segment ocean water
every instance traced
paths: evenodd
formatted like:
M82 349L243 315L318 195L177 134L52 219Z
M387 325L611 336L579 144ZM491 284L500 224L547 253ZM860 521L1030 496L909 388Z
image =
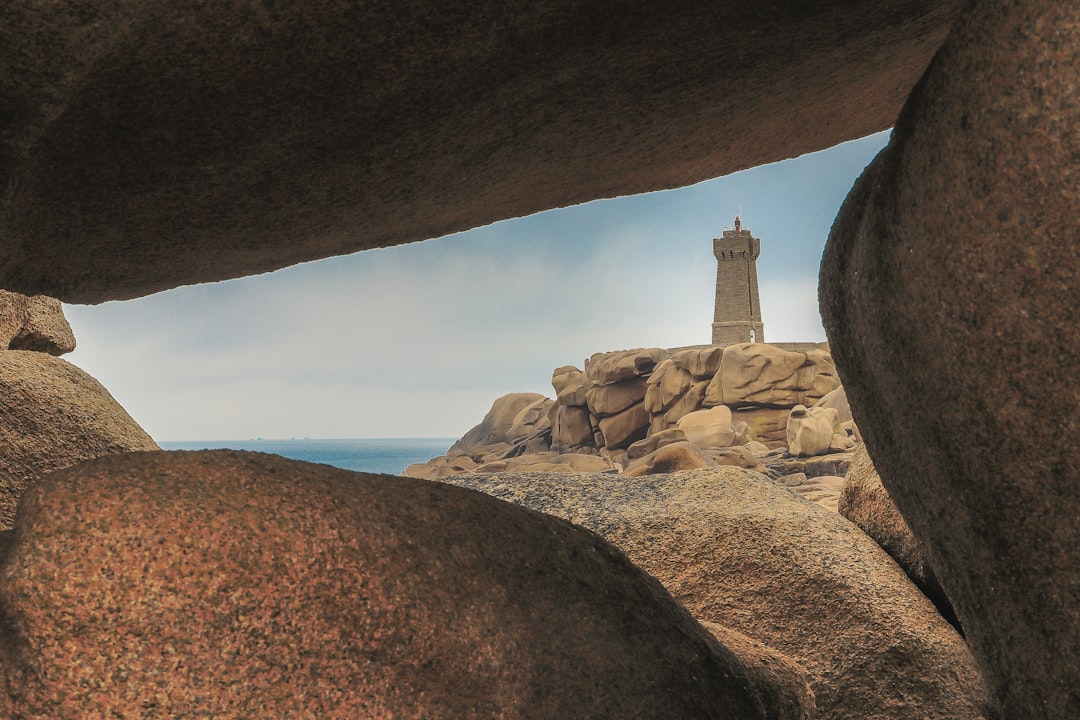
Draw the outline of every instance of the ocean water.
M272 453L293 459L330 465L350 470L398 475L410 464L425 462L433 457L444 454L457 438L420 438L370 439L304 439L270 440L259 439L236 441L158 441L159 446L166 450L230 449Z

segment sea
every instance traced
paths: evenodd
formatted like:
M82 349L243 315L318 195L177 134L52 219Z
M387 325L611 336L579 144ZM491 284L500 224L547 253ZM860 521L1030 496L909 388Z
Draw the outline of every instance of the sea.
M433 457L445 454L457 438L333 439L301 439L271 440L259 438L250 440L228 441L213 440L205 441L157 441L163 450L233 449L277 454L288 458L330 465L349 470L398 475L410 464L425 462Z

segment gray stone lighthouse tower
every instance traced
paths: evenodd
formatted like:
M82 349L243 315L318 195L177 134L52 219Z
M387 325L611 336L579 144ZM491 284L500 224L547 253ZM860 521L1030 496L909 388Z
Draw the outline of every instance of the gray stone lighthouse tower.
M742 229L740 217L736 216L733 230L724 230L722 238L712 240L717 263L714 320L712 327L712 344L732 344L746 342L765 342L760 311L756 262L760 252L760 240L751 236L751 231Z

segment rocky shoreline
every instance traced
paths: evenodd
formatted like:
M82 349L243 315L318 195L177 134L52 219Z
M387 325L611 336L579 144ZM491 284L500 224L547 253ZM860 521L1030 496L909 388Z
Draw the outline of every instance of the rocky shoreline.
M580 369L571 365L555 369L552 376L554 399L533 393L514 393L497 399L483 420L457 441L445 455L407 468L404 475L434 480L456 474L522 471L579 472L613 472L630 476L727 465L792 474L804 471L808 476L835 475L844 461L809 459L849 451L860 439L826 344L790 344L742 343L677 349L647 348L593 354Z

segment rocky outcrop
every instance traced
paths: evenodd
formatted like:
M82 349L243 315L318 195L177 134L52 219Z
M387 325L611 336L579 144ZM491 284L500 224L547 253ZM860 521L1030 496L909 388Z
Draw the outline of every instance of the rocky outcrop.
M628 469L633 462L635 474L729 464L764 470L762 462L738 447L754 441L764 441L764 451L791 443L786 430L792 409L782 405L799 398L809 401L829 395L837 382L828 350L813 344L801 352L762 344L690 347L673 353L656 347L592 354L583 370L568 365L555 369L551 380L556 396L553 401L535 394L512 394L496 400L484 421L456 443L445 456L406 468L406 476L435 479L466 472L508 471L543 464L552 471L581 472L601 469L592 460L551 460L549 453L602 456L605 469ZM799 410L799 422L808 413L830 419L821 443L812 443L810 427L795 435L796 453L806 456L845 451L855 443L835 420L836 410L817 407ZM707 403L706 387L721 388L724 371L735 389L732 406ZM696 447L665 450L656 457L642 462L643 457L662 449L663 445L687 441ZM751 367L740 369L739 362L749 362Z
M904 570L920 588L935 604L946 619L958 626L958 621L950 601L942 589L926 557L925 549L912 532L885 489L864 445L859 445L853 452L854 460L843 481L842 489L836 502L836 511L858 526L879 544Z
M76 343L72 331L63 313L61 303L53 298L42 296L29 297L16 293L0 290L0 350L5 349L47 352L55 357L74 351Z
M18 499L27 487L47 473L104 455L137 451L158 450L157 445L98 382L74 365L45 353L24 351L0 351L0 529L10 529Z
M545 400L544 396L538 393L513 393L498 398L494 403L479 425L475 426L456 442L452 448L465 450L477 447L497 445L510 442L508 435L519 413L536 403Z
M664 589L599 537L557 519L444 484L367 475L260 454L219 451L194 453L142 453L106 458L50 475L28 492L14 531L2 537L0 600L3 606L0 715L12 718L162 717L477 718L785 718L807 720L805 685L798 685L797 670L778 668L769 654L741 660L690 618Z
M590 384L586 394L586 405L593 422L597 447L612 450L620 450L645 437L650 427L650 413L644 402L647 389L647 380L657 365L668 357L667 351L659 348L648 348L593 354L585 364L585 373Z
M733 407L772 407L789 408L799 405L811 405L838 386L838 381L830 353L822 349L811 349L805 353L788 351L766 343L745 343L725 347L718 372L714 376L706 390L704 403L711 406L724 404Z
M1080 434L1074 431L1080 381L1080 259L1075 252L1080 196L1076 193L1080 119L1075 83L1080 31L1080 5L1049 0L993 1L973 3L911 97L894 130L891 143L859 179L834 224L822 265L822 312L853 411L883 484L928 555L1007 718L1080 718L1080 470ZM1048 417L1061 425L1050 443L1044 434Z
M590 200L680 186L824 148L886 128L948 30L959 0L835 3L809 10L798 0L690 0L677 11L656 2L629 0L611 8L558 0L524 6L420 0L406 13L387 3L215 4L183 0L83 0L78 7L12 0L0 6L0 157L1 219L0 287L77 302L123 299L186 284L259 273L298 262L434 237L504 219Z
M714 469L634 478L598 475L541 475L458 476L445 480L562 517L599 533L624 551L633 562L660 580L696 618L731 628L783 654L806 670L816 703L816 719L909 720L993 717L967 645L887 554L850 522L774 485L761 475L732 467Z

